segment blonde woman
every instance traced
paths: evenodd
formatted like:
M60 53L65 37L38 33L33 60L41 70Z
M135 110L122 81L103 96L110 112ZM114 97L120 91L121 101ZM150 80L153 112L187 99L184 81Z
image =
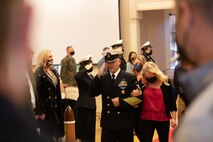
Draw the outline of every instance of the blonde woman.
M142 72L142 80L145 85L146 85L143 89L143 100L141 108L139 124L140 140L142 142L152 142L154 131L156 128L160 142L168 142L168 137L170 125L171 123L171 127L175 127L176 125L176 112L177 110L175 100L172 89L172 85L168 82L168 77L162 73L158 67L155 63L151 62L146 62L143 67ZM170 120L171 118L171 122L170 124Z
M38 55L36 63L36 67L35 76L38 88L38 95L41 101L42 110L45 115L45 119L41 122L41 135L43 135L49 139L49 141L59 141L62 136L64 135L63 126L63 119L61 109L61 98L60 85L60 81L59 76L56 70L52 67L53 63L53 55L51 51L47 49L43 49Z

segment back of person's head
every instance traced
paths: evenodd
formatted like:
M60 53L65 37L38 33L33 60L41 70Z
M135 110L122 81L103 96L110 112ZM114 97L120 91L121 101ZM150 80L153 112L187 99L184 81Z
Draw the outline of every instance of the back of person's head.
M178 2L184 1L190 4L190 8L194 9L195 10L200 12L205 19L213 24L213 1L211 0L176 0L178 6ZM179 10L181 10L180 8Z
M213 50L212 46L213 42L213 16L212 18L213 12L213 1L211 0L176 0L176 13L175 11L176 17L176 37L177 45L184 50L182 54L187 57L187 60L196 66L199 66L207 63L213 61Z
M8 65L6 65L7 59L6 60L8 53L9 55L9 50L11 50L11 44L13 44L14 43L10 43L12 36L16 36L18 30L16 29L12 29L13 24L12 21L15 20L15 13L17 13L17 15L17 21L19 17L20 19L20 15L19 16L18 14L20 14L21 7L21 5L22 1L20 0L12 1L14 0L4 0L0 1L0 37L0 46L1 48L0 53L0 57L1 69L7 69L3 67Z

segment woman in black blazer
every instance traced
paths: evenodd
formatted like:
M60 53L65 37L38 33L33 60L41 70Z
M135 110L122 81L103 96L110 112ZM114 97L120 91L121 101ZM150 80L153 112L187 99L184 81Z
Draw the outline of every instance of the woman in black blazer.
M45 119L41 122L41 135L43 135L49 139L49 141L60 141L60 138L63 137L64 133L63 120L61 104L61 103L60 80L57 71L52 67L53 61L53 56L50 50L44 49L39 54L37 58L35 75L38 91L38 97L40 97L41 103L42 113L46 114L45 115Z
M80 64L79 71L76 73L75 78L76 79L79 91L79 96L76 103L78 118L77 120L80 128L79 133L81 141L82 142L95 142L95 136L96 116L96 102L94 97L90 97L89 92L89 88L91 83L93 79L93 77L90 73L93 69L92 62L92 58L89 54L78 63Z

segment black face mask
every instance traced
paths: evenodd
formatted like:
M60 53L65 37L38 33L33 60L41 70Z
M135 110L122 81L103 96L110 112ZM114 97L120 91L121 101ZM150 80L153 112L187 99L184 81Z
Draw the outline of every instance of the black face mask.
M75 53L75 51L69 53L72 55L76 54Z
M145 79L150 83L152 83L156 81L157 79L155 75L154 77L148 78Z
M150 52L147 54L152 55L153 51L151 49Z
M88 70L86 71L88 72L92 72L93 71L93 67L92 67Z
M52 66L53 65L53 61L52 60L48 60L47 63L48 66Z
M136 58L131 58L131 61L134 62Z

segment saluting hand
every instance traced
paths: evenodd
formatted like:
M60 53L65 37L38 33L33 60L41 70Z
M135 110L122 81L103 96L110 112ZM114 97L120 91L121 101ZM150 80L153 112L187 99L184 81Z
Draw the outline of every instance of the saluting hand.
M105 63L103 63L103 64L99 70L98 72L98 76L100 79L104 71L105 67Z
M84 67L88 70L92 68L92 63L88 64Z

